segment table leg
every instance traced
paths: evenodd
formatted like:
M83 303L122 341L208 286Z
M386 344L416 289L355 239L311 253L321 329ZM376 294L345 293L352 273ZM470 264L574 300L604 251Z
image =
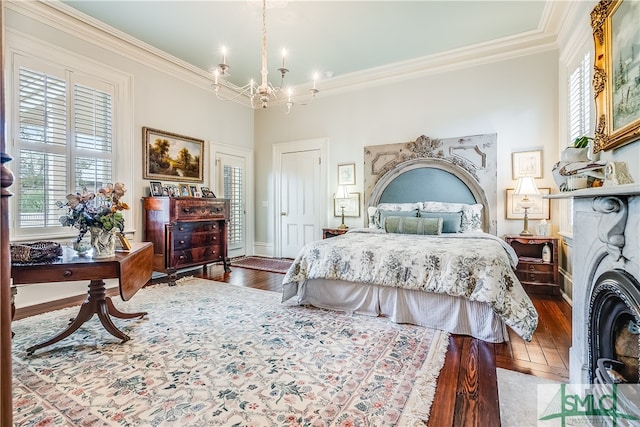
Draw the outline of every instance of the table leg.
M107 331L124 342L131 339L116 327L111 320L110 315L121 318L127 318L140 317L144 316L147 312L131 313L132 314L124 313L116 309L110 298L106 296L105 284L103 280L92 280L89 285L88 296L81 306L77 316L72 321L66 329L52 338L48 340L26 349L27 355L33 354L35 350L51 345L69 336L94 315L92 314L97 314L102 324Z
M118 310L113 303L110 297L106 297L105 302L108 309L108 312L111 316L123 319L137 318L141 318L147 314L147 312L125 313Z

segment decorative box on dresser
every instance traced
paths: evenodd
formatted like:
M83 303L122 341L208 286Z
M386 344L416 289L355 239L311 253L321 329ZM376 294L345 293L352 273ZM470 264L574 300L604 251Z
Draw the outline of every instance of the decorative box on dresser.
M184 197L143 197L145 241L153 242L154 250L154 271L164 272L169 275L170 283L174 285L177 271L185 268L202 265L204 269L208 263L223 261L225 273L230 271L227 255L227 226L229 218L230 206L228 199Z
M533 236L507 235L503 238L515 251L518 257L518 264L516 270L516 275L528 293L536 294L559 295L560 293L558 277L558 239L553 237L543 236ZM547 245L550 257L546 261L543 253Z

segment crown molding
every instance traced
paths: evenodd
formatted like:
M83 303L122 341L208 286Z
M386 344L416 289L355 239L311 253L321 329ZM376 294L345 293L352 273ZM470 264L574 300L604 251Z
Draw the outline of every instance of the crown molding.
M543 12L543 17L537 29L526 33L419 58L395 63L360 71L321 81L322 89L316 97L322 97L431 75L548 51L557 48L557 36L570 2L548 1ZM118 54L128 59L148 66L191 84L212 92L213 76L209 73L87 15L57 0L22 1L18 0L6 0L2 1L8 9L29 17L61 31ZM242 96L233 101L251 108L248 97ZM309 84L295 87L294 91L301 93L308 93ZM298 103L302 103L305 96L301 95Z

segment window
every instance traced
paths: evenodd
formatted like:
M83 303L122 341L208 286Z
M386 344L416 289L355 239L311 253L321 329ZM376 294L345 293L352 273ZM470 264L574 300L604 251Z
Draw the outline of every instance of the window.
M592 63L591 58L591 54L586 52L572 70L569 66L570 73L567 84L568 102L567 106L568 122L568 138L567 145L571 145L576 138L585 135L589 135L591 131L591 107L592 97L591 74ZM560 201L560 231L567 235L571 235L573 228L573 199L569 199Z
M568 121L569 145L578 137L589 134L591 117L591 101L592 97L591 84L591 62L590 53L586 53L577 67L571 72L568 83Z
M224 195L223 197L230 200L230 215L228 231L228 243L230 248L234 248L240 246L244 243L244 212L243 203L244 199L243 188L243 168L238 166L229 165L225 164L223 168L223 179Z
M17 236L40 236L44 233L65 233L57 218L64 213L55 203L66 200L67 193L83 190L95 191L113 181L113 166L115 162L113 146L114 85L97 78L84 75L73 70L59 67L36 59L14 55L14 87L16 92L14 155L19 167L16 173L13 232Z

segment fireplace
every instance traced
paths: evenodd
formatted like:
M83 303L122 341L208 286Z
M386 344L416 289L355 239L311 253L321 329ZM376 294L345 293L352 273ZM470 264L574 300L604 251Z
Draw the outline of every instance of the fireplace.
M640 184L632 184L579 190L566 194L559 194L557 198L572 197L574 206L573 231L572 346L570 350L570 382L574 384L592 384L598 382L619 382L638 383L638 360L640 315Z
M639 383L640 313L640 285L635 278L623 270L616 269L605 273L597 279L591 295L591 300L589 312L589 352L590 378L592 382L609 384L616 383Z

